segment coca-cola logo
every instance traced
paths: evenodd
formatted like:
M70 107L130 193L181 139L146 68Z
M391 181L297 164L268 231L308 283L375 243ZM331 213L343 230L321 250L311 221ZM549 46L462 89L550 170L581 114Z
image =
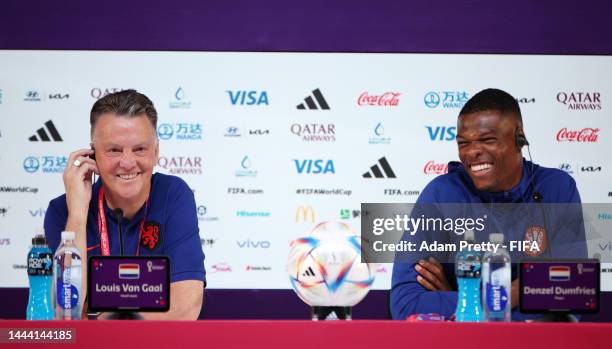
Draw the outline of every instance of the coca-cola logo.
M598 132L601 130L598 128L584 128L581 130L568 130L567 128L563 128L557 132L556 138L558 142L598 142Z
M444 163L441 163L437 164L432 160L426 163L423 169L423 172L428 175L434 174L437 175L444 174L448 172L448 164Z
M357 102L359 106L398 106L399 102L400 92L386 92L381 95L369 95L367 91L362 93L359 97Z

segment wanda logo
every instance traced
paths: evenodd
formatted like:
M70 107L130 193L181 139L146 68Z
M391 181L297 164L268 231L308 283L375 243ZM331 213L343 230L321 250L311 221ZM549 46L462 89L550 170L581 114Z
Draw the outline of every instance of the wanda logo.
M359 106L395 106L399 105L399 100L400 92L386 92L381 95L369 95L368 92L363 92L359 97L357 102Z
M428 162L427 162L424 167L423 172L428 175L434 174L437 175L444 174L448 172L448 164L444 163L437 164L432 160Z
M556 138L558 142L598 142L598 132L601 130L598 128L584 128L581 130L569 130L566 128L562 128L557 134Z

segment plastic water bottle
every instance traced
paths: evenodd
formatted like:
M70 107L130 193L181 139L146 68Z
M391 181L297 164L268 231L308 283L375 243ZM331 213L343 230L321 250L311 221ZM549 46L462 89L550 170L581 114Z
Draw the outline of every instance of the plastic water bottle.
M502 247L504 239L503 234L496 233L489 236L489 241L500 246L496 252L489 251L484 254L483 262L482 304L484 309L484 317L486 321L494 322L499 321L511 321L511 259L507 250Z
M468 246L457 253L455 267L458 286L458 298L457 307L455 313L455 321L462 322L482 322L482 313L480 285L481 283L481 256L480 252L474 251L473 248L475 240L474 235L474 231L465 231L464 240L468 242Z
M63 231L61 235L62 242L58 248L54 256L55 264L54 280L56 293L55 302L55 318L59 320L76 320L81 319L82 303L81 295L82 277L82 262L80 252L74 243L75 233Z
M53 307L52 289L53 277L53 255L47 244L47 241L43 234L37 234L32 240L32 249L29 251L27 259L29 286L29 297L26 314L26 320L54 320Z

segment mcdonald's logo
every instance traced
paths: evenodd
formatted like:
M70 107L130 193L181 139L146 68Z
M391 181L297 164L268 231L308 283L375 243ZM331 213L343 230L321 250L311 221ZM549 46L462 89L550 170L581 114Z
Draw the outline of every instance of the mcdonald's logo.
M314 209L310 206L299 206L296 211L295 218L295 223L299 223L301 219L302 222L306 222L308 221L308 217L310 216L310 220L313 224L315 221L315 214Z

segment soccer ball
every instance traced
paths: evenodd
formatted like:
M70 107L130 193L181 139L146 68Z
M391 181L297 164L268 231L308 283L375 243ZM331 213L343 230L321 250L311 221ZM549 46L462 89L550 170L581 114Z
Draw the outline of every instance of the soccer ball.
M288 271L290 280L296 293L303 301L311 306L353 306L361 301L367 294L375 278L376 268L374 264L361 263L360 239L347 224L335 222L324 222L317 225L309 236L294 240L291 244L288 260Z

